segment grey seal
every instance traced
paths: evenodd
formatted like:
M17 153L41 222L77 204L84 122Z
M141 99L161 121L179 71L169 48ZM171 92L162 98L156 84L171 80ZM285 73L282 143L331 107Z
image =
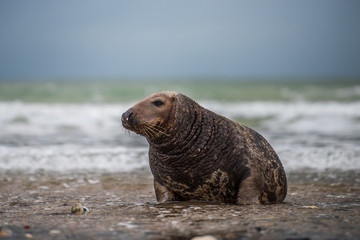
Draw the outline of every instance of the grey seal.
M277 203L283 202L287 193L287 181L284 169L277 154L264 137L252 129L213 112L203 107L185 95L175 92L163 92L150 95L133 106L122 115L122 123L125 128L145 137L149 144L149 159L151 171L154 177L154 185L157 202L176 201L209 201L221 203L242 204Z

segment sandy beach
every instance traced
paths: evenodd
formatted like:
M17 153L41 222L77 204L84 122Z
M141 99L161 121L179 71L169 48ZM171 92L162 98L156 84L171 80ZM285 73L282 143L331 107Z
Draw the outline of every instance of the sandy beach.
M255 1L21 1L2 0L0 6L0 239L23 240L116 240L360 240L360 1ZM261 199L282 200L285 193L283 168L286 173L288 186L286 201L276 204L240 205L197 201L157 203L149 163L152 170L161 181L190 196L170 199L189 199L205 195L202 199L232 199L238 192L247 203L253 199L252 188L267 189ZM167 92L154 97L148 97L159 92Z
M216 239L360 239L360 172L308 172L288 173L289 187L285 204L249 206L218 204L206 202L176 202L164 204L157 204L153 190L151 174L147 171L128 173L57 173L41 172L30 174L5 172L0 177L0 222L2 239L190 239L197 236L210 235ZM90 210L90 214L71 214L71 207L78 202Z

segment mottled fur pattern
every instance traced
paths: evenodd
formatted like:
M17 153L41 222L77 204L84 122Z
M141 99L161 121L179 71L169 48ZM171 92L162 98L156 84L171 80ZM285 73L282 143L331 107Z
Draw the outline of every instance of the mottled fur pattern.
M166 103L159 119L167 117L165 121L156 120L151 129L158 134L149 134L145 131L137 131L146 137L150 145L149 154L151 171L154 177L154 184L156 196L159 202L170 201L181 201L194 200L244 204L269 203L281 202L285 199L287 191L287 184L285 172L277 155L268 142L258 133L251 129L212 112L202 107L191 99L181 94L172 92L166 92L153 95L131 108L136 124L130 124L123 119L123 125L130 130L136 131L144 120L141 112L146 102L159 97Z

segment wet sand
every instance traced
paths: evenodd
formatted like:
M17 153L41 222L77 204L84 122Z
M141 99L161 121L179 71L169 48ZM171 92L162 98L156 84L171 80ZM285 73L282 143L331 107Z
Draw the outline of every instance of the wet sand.
M288 173L289 187L285 204L250 206L243 206L211 203L207 202L176 202L164 204L156 204L151 175L148 171L134 173L83 173L65 174L41 172L35 174L13 173L1 173L0 182L0 238L5 239L190 239L196 236L210 235L217 239L356 239L360 239L360 172L330 172L318 173L310 172ZM90 214L71 214L71 207L77 202L90 209Z

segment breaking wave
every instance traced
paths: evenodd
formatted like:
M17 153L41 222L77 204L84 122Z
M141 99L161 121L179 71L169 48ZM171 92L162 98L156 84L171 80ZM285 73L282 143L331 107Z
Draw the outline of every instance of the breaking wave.
M47 170L63 172L68 171L84 171L88 170L129 172L141 169L148 169L147 144L145 139L134 134L128 135L121 126L120 119L121 114L132 105L131 103L111 104L40 104L16 102L1 102L0 107L0 170L23 170L30 171ZM347 170L360 169L360 102L269 102L263 101L241 102L203 101L199 104L213 111L250 126L265 136L278 153L287 171L295 171L305 167L321 171L328 169Z

